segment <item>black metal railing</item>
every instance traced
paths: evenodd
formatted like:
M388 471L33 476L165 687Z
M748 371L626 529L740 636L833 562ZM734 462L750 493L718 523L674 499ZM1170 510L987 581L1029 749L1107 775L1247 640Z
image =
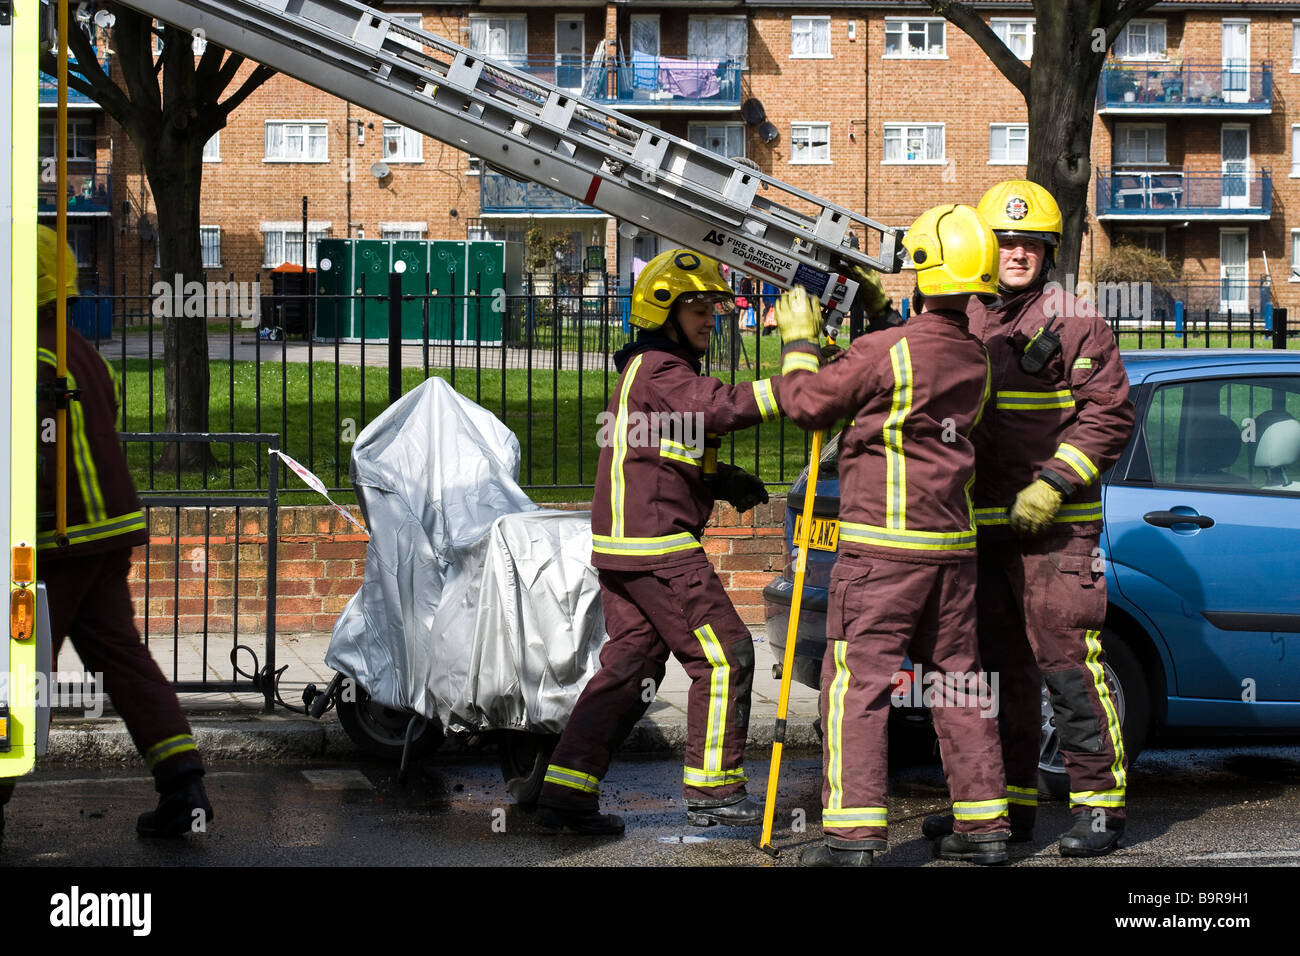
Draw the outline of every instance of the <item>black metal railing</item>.
M201 291L155 293L156 277L148 274L132 286L125 280L81 297L72 322L85 315L81 330L119 372L122 398L119 428L138 433L160 431L166 426L164 327L169 314L181 314L182 330L201 329L207 340L209 384L208 426L232 432L279 432L285 451L319 475L331 492L351 492L347 477L350 448L364 427L391 403L390 366L401 365L396 381L400 394L434 374L495 414L518 435L523 451L520 482L536 497L558 500L587 498L595 480L599 419L620 376L613 355L632 339L629 287L602 273L526 277L516 292L476 289L449 295L428 291L399 295L401 342L394 361L387 338L391 297L387 288L365 295L264 293L273 283L216 276ZM759 317L776 299L769 297L741 315L720 319L704 370L735 385L779 371L779 336L763 334ZM266 488L266 456L220 447L208 469L160 468L155 457L136 452L130 462L142 491L207 490L217 483L240 489ZM789 484L802 468L808 439L786 422L772 422L727 438L722 458L758 472L772 485ZM302 491L284 489L288 503L315 500ZM297 318L284 325L273 324L288 314Z
M276 619L279 468L274 452L280 449L280 435L268 433L227 433L121 432L119 436L130 461L146 454L151 468L156 450L168 449L176 462L177 488L158 492L152 484L139 492L150 536L143 565L138 574L143 601L143 637L147 647L160 640L171 642L170 680L177 691L262 693L265 712L271 712L276 695ZM265 458L265 488L210 487L205 479L202 489L181 487L181 449L226 446L232 451L238 445L252 445L258 458ZM240 643L242 611L245 634L264 634L265 666L258 667L256 651ZM241 651L254 659L252 672L243 671L237 656ZM156 625L170 622L170 634L159 634ZM229 677L211 678L225 670ZM250 606L262 604L260 615ZM155 545L155 530L163 541Z

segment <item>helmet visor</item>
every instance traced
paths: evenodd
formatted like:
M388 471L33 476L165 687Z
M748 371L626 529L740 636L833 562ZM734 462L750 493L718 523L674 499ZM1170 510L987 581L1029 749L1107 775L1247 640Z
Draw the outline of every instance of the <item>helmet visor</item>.
M734 294L730 293L708 291L684 293L677 300L684 306L688 306L703 303L711 306L716 314L728 314L736 310Z

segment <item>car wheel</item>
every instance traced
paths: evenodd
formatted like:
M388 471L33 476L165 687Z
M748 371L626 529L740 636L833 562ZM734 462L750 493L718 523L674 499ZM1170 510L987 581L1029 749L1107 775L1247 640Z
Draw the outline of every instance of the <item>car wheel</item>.
M1107 660L1104 670L1120 721L1125 752L1130 766L1143 748L1149 730L1151 713L1149 691L1141 665L1136 655L1115 631L1105 627L1102 632L1101 639ZM1042 689L1042 729L1038 777L1038 790L1046 799L1063 800L1069 796L1069 781L1062 761L1052 708L1045 683Z
M552 753L559 741L559 735L535 733L520 731L503 731L498 736L501 771L508 791L520 805L532 805L536 803L543 785L546 770Z
M348 736L359 749L368 754L394 763L401 762L407 726L411 715L379 704L371 699L366 692L355 685L355 700L346 700L340 697L336 705L340 722ZM410 758L417 758L433 753L442 743L444 735L438 721L434 719L423 724L411 741Z

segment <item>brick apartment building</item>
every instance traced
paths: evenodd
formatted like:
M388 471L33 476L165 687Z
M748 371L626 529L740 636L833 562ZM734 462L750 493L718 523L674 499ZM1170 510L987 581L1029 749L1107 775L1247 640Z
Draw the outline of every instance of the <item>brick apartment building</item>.
M917 2L745 2L705 0L625 3L383 3L407 21L582 93L706 147L750 159L779 179L899 227L937 201L975 201L991 183L1024 175L1028 125L1022 99L970 39ZM1269 276L1274 304L1293 307L1300 254L1300 173L1300 114L1288 116L1288 103L1300 103L1300 1L1164 2L1125 29L1102 76L1092 148L1093 179L1082 272L1122 235L1175 259L1212 309L1258 308L1260 281ZM478 159L279 75L247 99L207 149L202 212L205 265L242 278L303 256L301 197L308 197L308 260L318 236L520 240L530 218L571 242L559 270L575 272L592 252L627 282L634 263L658 252L660 237L624 228L595 209L483 168ZM153 201L132 144L97 106L73 95L69 142L71 235L85 272L127 277L130 288L154 266L157 249ZM1012 49L1028 60L1033 50L1032 5L1024 0L1003 0L975 5ZM43 91L42 157L52 156L53 88ZM53 185L42 183L43 215L53 213ZM886 282L896 296L909 290L907 277Z

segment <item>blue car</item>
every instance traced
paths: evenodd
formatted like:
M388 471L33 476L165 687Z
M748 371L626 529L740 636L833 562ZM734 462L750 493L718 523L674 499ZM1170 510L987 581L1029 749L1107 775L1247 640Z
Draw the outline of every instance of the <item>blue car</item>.
M1255 350L1167 349L1124 353L1136 414L1134 433L1120 461L1103 476L1104 550L1109 603L1102 640L1130 759L1134 759L1153 732L1166 728L1263 732L1300 729L1300 352ZM838 444L832 440L824 451L816 492L813 524L792 679L817 688L825 642L827 587L838 541ZM783 659L793 586L792 559L783 574L765 588L767 638L779 664ZM1051 709L1044 693L1039 786L1050 797L1067 791ZM785 525L788 555L803 505L807 471L791 488Z

